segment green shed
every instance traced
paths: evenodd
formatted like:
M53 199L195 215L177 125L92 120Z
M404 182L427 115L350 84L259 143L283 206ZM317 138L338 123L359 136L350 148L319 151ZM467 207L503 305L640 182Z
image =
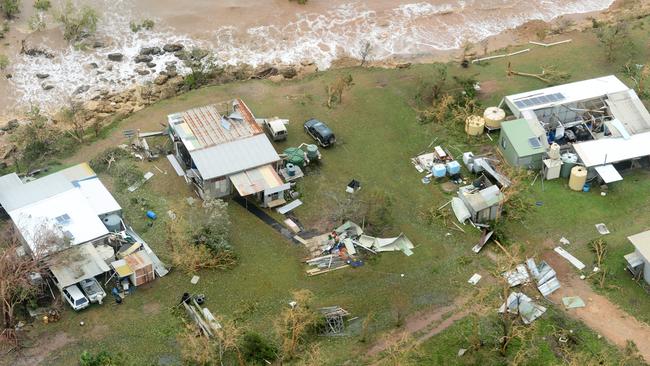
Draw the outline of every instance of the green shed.
M530 122L525 119L519 119L511 121L502 122L498 144L499 149L509 164L514 167L518 167L530 169L541 169L543 157L548 145L542 128L536 129Z

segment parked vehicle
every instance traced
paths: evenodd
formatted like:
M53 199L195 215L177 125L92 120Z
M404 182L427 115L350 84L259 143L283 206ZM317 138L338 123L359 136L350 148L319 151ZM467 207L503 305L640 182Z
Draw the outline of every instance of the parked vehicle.
M76 311L82 310L90 305L88 298L84 295L76 284L75 285L69 286L63 289L62 292L63 296L73 309Z
M103 299L106 297L106 294L99 283L95 278L88 279L82 280L79 284L83 292L87 297L91 303L97 303L101 304Z
M332 145L336 142L336 138L332 130L323 122L312 118L304 123L304 128L307 133L313 138L323 147L327 147Z
M286 124L289 120L278 119L277 117L272 119L260 119L261 123L268 136L274 141L279 141L286 140L287 134Z

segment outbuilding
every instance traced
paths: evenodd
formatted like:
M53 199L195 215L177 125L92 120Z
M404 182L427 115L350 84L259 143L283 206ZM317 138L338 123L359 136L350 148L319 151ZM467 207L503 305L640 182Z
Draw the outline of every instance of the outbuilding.
M637 278L643 277L646 283L650 284L650 230L627 237L631 244L635 247L635 251L624 256L627 263L628 270Z
M525 119L518 119L516 120L502 122L498 146L499 150L509 164L514 167L519 167L529 169L540 169L542 165L542 161L548 145L544 130L537 124Z

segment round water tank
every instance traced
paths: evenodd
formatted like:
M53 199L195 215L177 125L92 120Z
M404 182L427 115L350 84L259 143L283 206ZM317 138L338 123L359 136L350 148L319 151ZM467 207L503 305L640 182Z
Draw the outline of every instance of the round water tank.
M587 179L587 169L582 166L575 166L571 169L571 173L569 181L569 186L572 190L577 191L582 191Z
M295 176L296 172L296 167L294 164L290 163L289 162L286 166L287 174L290 176Z
M306 147L308 159L313 160L317 159L319 154L318 151L318 146L314 144L308 144Z
M121 219L119 215L115 214L110 214L103 218L103 222L107 229L111 232L117 232L121 231Z
M550 159L555 160L559 159L560 157L560 145L554 142L550 146L548 154Z
M505 111L498 107L489 107L485 110L484 115L485 125L492 129L497 129L501 127L501 122L505 119L506 115Z
M479 116L473 115L467 118L465 122L465 131L468 135L473 136L477 136L482 134L485 126L485 122L483 118Z
M567 178L569 177L571 173L571 169L576 165L578 161L578 156L574 153L570 153L568 152L561 155L561 159L563 163L561 169L560 176L563 178Z

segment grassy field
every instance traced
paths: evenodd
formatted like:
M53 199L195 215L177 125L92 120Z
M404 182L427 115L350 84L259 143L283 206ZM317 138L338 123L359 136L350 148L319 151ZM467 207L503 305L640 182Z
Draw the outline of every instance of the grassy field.
M475 256L470 250L478 238L478 232L468 227L465 234L445 228L439 223L428 226L420 217L420 211L441 205L451 197L436 184L424 185L408 159L426 148L434 140L457 151L482 151L492 143L486 138L468 140L459 133L463 126L419 125L412 105L421 81L433 78L433 65L415 65L408 69L355 69L334 70L278 84L267 81L250 81L200 89L156 104L129 117L111 129L105 139L83 147L63 165L89 160L99 151L125 142L120 130L138 128L147 131L158 129L169 113L241 96L257 116L278 116L290 119L288 142L277 144L277 151L309 141L300 124L311 116L327 121L339 137L338 145L323 152L322 164L299 183L305 204L294 211L307 228L328 229L325 224L333 195L342 192L352 177L362 182L364 192L375 189L387 192L392 198L396 233L404 232L416 246L411 258L399 253L383 253L357 269L346 269L308 279L300 261L306 254L301 247L291 243L234 203L229 208L232 220L232 241L240 260L232 271L201 271L198 285L190 285L190 275L177 271L138 290L120 306L108 303L77 313L66 310L60 322L46 326L34 324L33 337L56 337L64 332L72 341L48 354L46 364L73 365L83 350L123 353L132 365L179 364L175 335L182 329L181 313L175 308L183 292L206 293L208 306L214 313L240 321L241 326L274 338L273 321L291 299L290 291L306 288L315 293L317 306L340 305L361 318L373 313L372 338L377 340L382 332L395 328L395 307L406 306L409 312L450 304L457 298L471 297L474 291L465 281L475 272L487 273L495 266L485 255ZM504 226L512 242L535 254L565 235L572 243L569 249L587 264L594 260L585 243L598 236L593 224L605 222L613 233L607 237L611 249L606 264L613 271L604 293L640 320L649 321L650 307L645 291L624 272L622 255L633 250L624 237L650 227L644 207L648 207L649 172L637 171L625 176L625 180L611 187L609 195L602 198L598 192L580 193L569 191L564 180L545 183L544 192L538 182L523 193L530 202L536 202L523 222L509 222ZM592 32L572 34L573 43L552 48L537 48L529 53L465 70L451 64L450 75L476 75L484 90L480 97L485 106L494 105L506 94L543 87L543 82L529 78L505 76L506 63L511 60L515 70L537 72L540 65L554 64L577 80L619 72L621 64L606 64ZM141 163L142 168L157 174L135 194L115 192L127 218L164 260L168 257L164 241L165 211L172 210L182 215L191 210L185 199L193 194L163 158L154 164L170 174L160 174L151 163ZM530 345L515 345L509 357L519 348L532 347L537 351L531 364L559 364L563 360L543 336L553 327L577 329L582 340L575 349L592 357L603 352L608 363L621 358L619 351L587 329L566 319L559 311L552 310L540 320ZM421 346L420 355L410 356L414 364L468 363L481 359L483 364L507 364L492 348L459 360L454 356L472 328L467 318ZM369 345L358 340L359 321L350 325L351 337L318 339L328 364L339 365L350 359L358 365ZM329 110L325 105L325 87L344 74L351 74L355 84L343 94L343 104ZM155 209L160 218L149 226L143 209ZM640 45L647 38L647 32L638 28L634 34ZM134 203L133 195L143 198L146 205Z

